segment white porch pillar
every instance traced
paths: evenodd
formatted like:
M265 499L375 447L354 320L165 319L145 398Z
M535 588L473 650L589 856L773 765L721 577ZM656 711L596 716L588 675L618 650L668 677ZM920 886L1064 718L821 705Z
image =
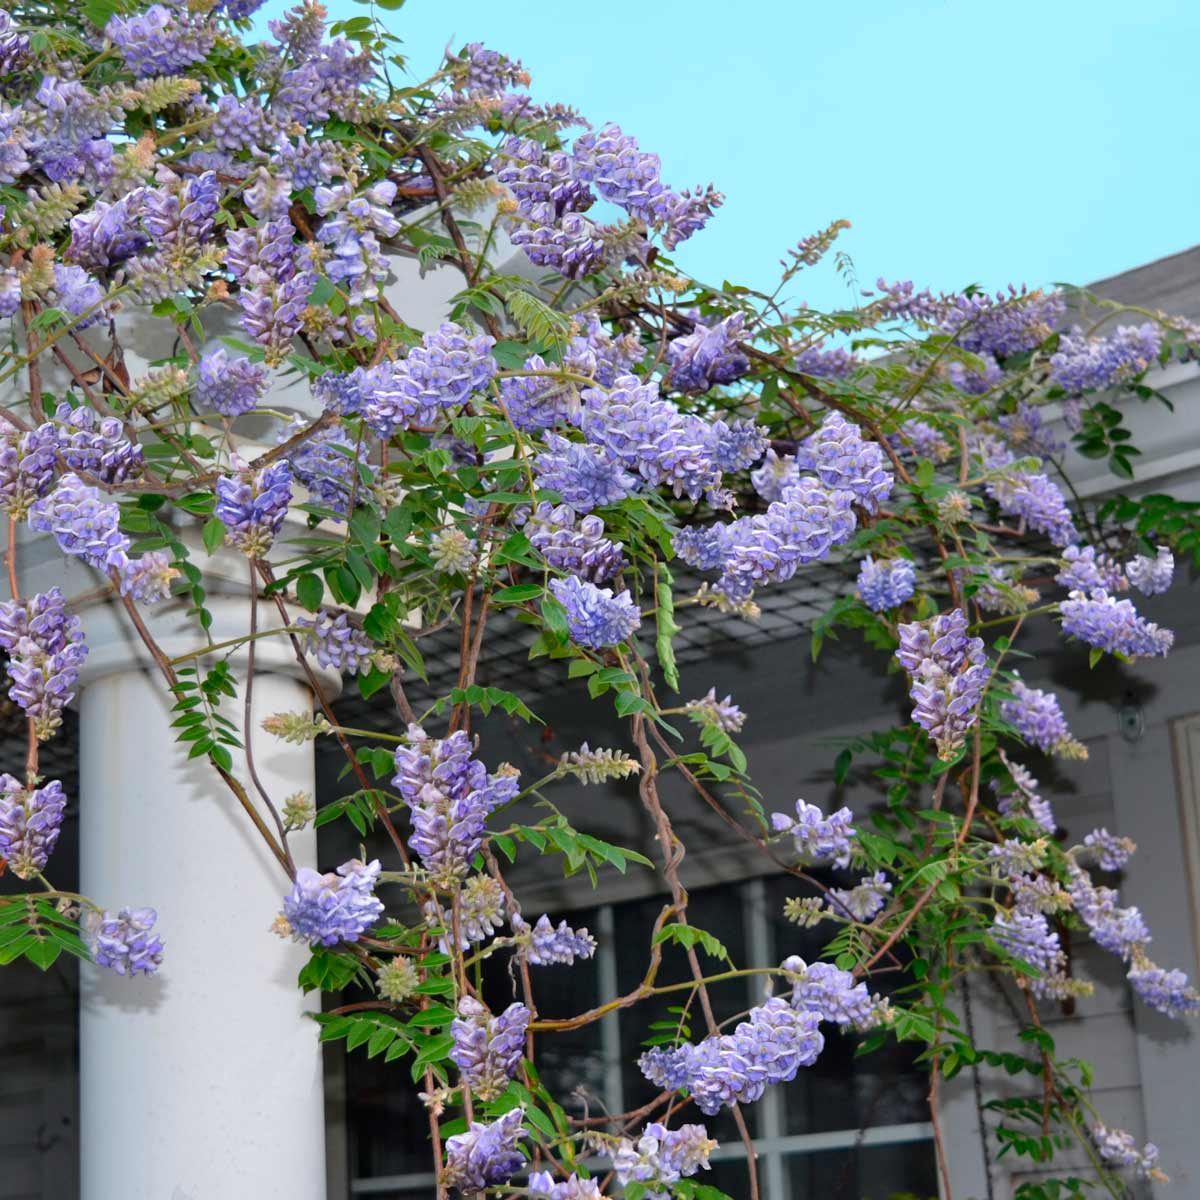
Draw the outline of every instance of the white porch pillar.
M175 743L170 699L121 613L100 605L84 615L91 652L80 699L81 891L112 911L125 904L154 906L166 953L157 977L131 979L85 964L81 984L81 1200L223 1200L234 1195L264 1200L323 1200L325 1193L323 1088L316 1026L304 1014L318 1007L318 996L301 997L295 979L308 951L273 934L269 928L288 885L286 875L261 841L240 806L206 761L186 761L186 746ZM263 715L312 708L307 685L285 672L296 670L286 638L258 642L251 743L259 778L278 806L293 791L314 789L313 749L282 743L258 730ZM154 615L154 630L169 655L195 648L198 635L177 609ZM216 640L245 628L244 597L212 597ZM310 830L289 839L297 864L315 866L315 836ZM252 791L243 756L235 754L234 774ZM225 714L241 726L241 699L225 702Z

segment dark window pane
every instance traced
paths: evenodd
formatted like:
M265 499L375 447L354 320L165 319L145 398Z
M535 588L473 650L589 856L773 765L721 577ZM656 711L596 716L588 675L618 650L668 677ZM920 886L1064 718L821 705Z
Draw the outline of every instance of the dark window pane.
M748 1169L744 1158L726 1158L712 1163L710 1170L698 1172L695 1177L697 1181L725 1193L732 1198L749 1197ZM760 1157L758 1164L758 1176L762 1200L779 1200L770 1196L766 1190L766 1179L765 1160Z
M413 1085L409 1069L410 1060L400 1059L385 1064L381 1056L369 1060L363 1048L346 1055L347 1120L350 1143L350 1178L365 1178L430 1170L432 1163L429 1141L428 1115L417 1094L423 1088Z
M652 1100L659 1091L644 1078L636 1064L645 1049L644 1040L653 1033L651 1022L679 1019L670 1009L688 1005L691 990L685 989L650 999L621 1012L621 1044L625 1109L634 1109ZM652 927L663 905L663 896L614 906L614 919L619 993L625 994L638 987L644 976ZM709 932L723 943L737 963L744 954L745 932L740 889L734 887L717 887L691 893L688 911L688 923ZM717 983L708 989L716 1021L720 1023L745 1012L752 1003L745 978ZM683 948L666 944L656 986L690 981L692 974ZM737 1142L739 1134L728 1109L711 1118L696 1117L694 1109L688 1111L687 1120L703 1120L712 1136L723 1142ZM692 1000L688 1012L693 1042L703 1038L707 1031L698 1000ZM724 965L698 951L705 974L717 974ZM744 1111L751 1133L756 1129L753 1105Z
M601 1026L598 1020L577 1030L541 1035L537 1040L536 1069L549 1092L572 1116L588 1112L594 1115L603 1110L605 1074ZM551 1019L574 1017L597 1006L600 1002L598 957L579 961L569 967L558 965L530 967L530 978L535 1002L540 1018ZM514 1001L524 999L519 972L510 969L511 955L504 952L485 962L483 995L495 1013ZM597 910L576 910L565 917L573 928L586 927L596 936Z
M834 1026L824 1025L825 1047L816 1065L801 1071L794 1082L784 1085L785 1130L789 1135L924 1121L928 1119L926 1075L913 1063L919 1048L890 1041L869 1055L856 1058L854 1050L860 1039L857 1034L840 1034ZM766 897L774 962L796 953L807 961L815 961L835 930L832 924L803 931L782 917L785 899L802 893L799 882L785 877L767 880ZM871 981L872 990L887 994L894 981L905 977L882 974Z
M819 1197L823 1200L886 1200L898 1196L937 1197L936 1166L932 1141L883 1146L876 1146L816 1152L787 1156L785 1163L793 1197Z

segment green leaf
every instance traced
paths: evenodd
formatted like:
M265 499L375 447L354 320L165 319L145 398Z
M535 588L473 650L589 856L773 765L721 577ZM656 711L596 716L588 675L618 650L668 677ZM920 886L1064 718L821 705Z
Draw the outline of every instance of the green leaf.
M359 544L364 547L371 547L378 542L381 530L381 523L376 514L368 509L359 507L355 510L349 521L349 528L352 535Z
M202 529L202 542L208 554L212 555L224 542L226 535L226 527L220 519L213 517L206 521Z
M727 949L715 936L695 926L673 923L666 925L655 934L653 940L654 945L670 942L677 944L687 949L693 949L698 945L711 957L729 963L732 967L732 961Z
M324 584L319 576L310 572L298 576L295 583L296 594L301 604L310 612L315 612L320 606L324 593Z
M25 957L45 972L57 959L63 950L61 946L49 940L36 940L26 949Z
M540 584L520 584L497 590L492 597L492 605L502 605L524 603L542 596L544 589Z
M99 29L103 29L111 18L120 10L120 6L116 0L86 0L82 8L83 15L95 26Z
M447 1058L454 1044L453 1035L445 1034L436 1037L424 1043L420 1048L413 1066L415 1072L431 1064L443 1061Z

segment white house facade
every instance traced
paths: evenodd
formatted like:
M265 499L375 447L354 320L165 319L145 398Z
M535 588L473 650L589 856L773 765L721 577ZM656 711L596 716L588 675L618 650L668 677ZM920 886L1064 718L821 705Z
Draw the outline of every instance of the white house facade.
M16 548L30 590L56 583L77 601L91 648L75 712L48 753L73 802L57 855L64 888L75 861L79 890L104 901L156 905L169 956L159 977L128 981L61 958L45 975L25 963L0 971L0 1200L348 1200L425 1200L433 1194L423 1117L406 1065L320 1048L309 1012L321 1001L294 986L307 953L271 933L283 877L209 767L189 765L169 732L172 715L141 644L96 592L95 577L37 541ZM1158 960L1200 973L1200 584L1181 568L1174 589L1139 606L1178 634L1174 653L1162 661L1088 668L1086 653L1040 630L1039 655L1022 670L1029 683L1053 682L1088 760L1047 769L1042 781L1071 842L1100 825L1140 845L1119 886L1147 914ZM895 723L904 697L848 638L828 644L814 665L805 628L821 599L852 586L834 565L764 595L761 625L704 617L680 644L684 695L731 692L749 717L742 742L757 786L782 810L797 798L866 810L878 797L866 786L835 787L830 771L838 740ZM902 1049L856 1059L848 1042L749 1113L767 1200L936 1193L925 1081ZM1192 1098L1200 1071L1200 1032L1132 1005L1123 974L1084 943L1071 947L1072 973L1095 982L1095 994L1047 1016L1060 1053L1096 1064L1096 1104L1108 1122L1159 1143L1176 1197L1200 1196L1200 1147ZM681 791L664 796L689 852L681 874L692 895L691 919L759 962L817 947L781 917L789 883ZM620 732L547 670L527 662L520 629L498 627L499 651L479 681L523 691L545 728L493 716L480 729L490 751L527 771L578 743L619 744ZM608 875L572 924L587 924L600 943L596 959L537 986L546 1015L568 1015L624 988L660 900L653 874ZM1148 380L1174 403L1173 415L1155 402L1123 401L1141 458L1130 490L1200 500L1200 364L1185 363ZM632 1065L651 1015L615 1015L549 1049L539 1068L582 1105L634 1108L645 1085ZM1021 1084L963 1073L945 1087L942 1102L955 1200L1010 1200L1029 1166L999 1154L993 1113L979 1113L975 1095ZM1200 318L1200 247L1092 286L1108 298ZM333 748L285 745L254 731L256 770L272 793L315 792L319 805L350 789ZM655 856L653 837L633 791L616 785L562 791L561 803L589 831ZM267 639L257 648L250 729L267 713L311 709L314 690L283 639ZM459 280L401 260L388 297L403 319L422 329L438 323ZM245 629L245 563L214 555L207 580L217 640ZM1021 1019L1012 998L975 982L964 1011L984 1045L1008 1038ZM584 893L517 863L512 878L529 911L567 917ZM366 703L326 673L316 681L348 725L395 729L386 694ZM297 859L324 866L357 852L357 835L342 821L292 839ZM711 1183L744 1195L743 1148L718 1122ZM156 637L170 657L199 649L182 607L154 613ZM20 770L24 728L16 709L1 710L0 770ZM1081 458L1068 465L1084 499L1100 500L1114 480ZM713 999L728 1016L755 998L739 980ZM307 389L281 387L267 403L305 412ZM134 373L164 350L142 345ZM437 638L426 645L436 696Z

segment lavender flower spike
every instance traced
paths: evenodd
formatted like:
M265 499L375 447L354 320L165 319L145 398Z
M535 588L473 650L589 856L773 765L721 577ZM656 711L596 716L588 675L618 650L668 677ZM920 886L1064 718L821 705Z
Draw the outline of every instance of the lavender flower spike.
M354 942L379 919L384 906L373 894L382 867L377 859L366 865L358 860L350 860L338 868L336 873L321 874L309 868L298 869L292 891L284 898L282 913L296 940L308 941L310 945L334 945L340 942Z
M315 655L320 666L351 674L365 674L370 668L375 648L363 632L351 623L346 612L335 615L324 609L311 618L304 617L296 619L296 625L304 629L303 642L305 649Z
M1027 686L1018 676L1014 676L1012 687L1014 699L1002 701L999 712L1003 720L1013 726L1025 741L1047 753L1056 753L1071 757L1086 757L1086 750L1072 737L1057 696L1053 693Z
M54 491L33 504L29 512L29 524L34 530L53 534L62 550L68 554L80 558L96 569L105 572L122 564L131 542L119 529L119 511L116 504L101 500L99 491L83 483L75 474L64 474Z
M163 943L152 931L158 913L152 908L121 908L116 916L106 910L102 915L91 910L85 917L83 923L84 939L96 964L112 970L119 975L154 974L162 962Z
M1167 591L1171 585L1175 566L1174 557L1168 546L1157 546L1154 559L1140 554L1126 564L1125 573L1130 583L1145 595L1155 595Z
M61 782L51 781L39 788L24 787L13 775L0 774L0 856L19 879L28 880L44 869L58 839L66 804Z
M830 859L839 867L849 866L851 854L851 840L857 835L852 826L853 817L849 808L844 807L826 818L816 806L799 799L796 802L796 819L781 813L772 813L771 824L776 833L789 833L794 839L797 853L807 862Z
M884 560L877 562L869 555L862 560L857 581L857 591L864 604L874 612L884 612L898 607L913 596L915 588L915 570L913 564L907 559Z
M449 1027L455 1043L449 1055L459 1068L463 1082L482 1100L494 1099L503 1092L516 1072L524 1052L526 1031L531 1015L529 1009L522 1003L511 1004L498 1016L494 1017L480 1001L469 995L461 998L458 1005L458 1015Z
M521 1137L524 1110L517 1106L490 1124L471 1122L467 1132L452 1136L446 1141L446 1163L444 1178L446 1184L466 1194L473 1194L491 1186L504 1183L524 1165L525 1158L516 1147Z
M950 760L962 745L966 732L976 723L978 707L990 676L981 638L968 638L966 617L960 609L954 609L925 622L899 625L900 645L895 655L910 676L910 695L914 702L913 719L934 738L940 759Z
M514 913L511 922L515 937L523 943L528 938L527 959L531 965L570 965L577 959L590 959L595 951L596 943L586 928L573 929L568 926L565 920L560 922L557 928L553 927L547 914L543 914L532 928L518 913Z
M600 588L589 582L572 576L565 579L555 579L550 582L550 591L566 610L567 623L572 639L581 645L597 650L626 641L641 624L641 613L629 592L614 594L611 588Z
M257 477L248 471L232 476L224 476L215 481L216 501L214 515L226 525L227 540L249 557L262 557L270 548L282 527L291 498L292 468L285 460L269 464Z
M472 860L483 844L487 817L496 809L514 799L520 788L515 772L507 768L490 775L483 764L473 757L471 740L461 729L443 740L432 739L418 726L408 727L409 744L398 747L395 754L396 773L392 782L409 807L413 831L408 841L434 879L450 883L466 875Z
M634 1182L667 1186L708 1167L709 1156L717 1147L717 1142L709 1137L706 1128L699 1124L683 1125L676 1129L670 1129L656 1122L647 1125L636 1142L622 1138L613 1157L613 1168L622 1186ZM647 1194L661 1196L665 1194L656 1191Z

